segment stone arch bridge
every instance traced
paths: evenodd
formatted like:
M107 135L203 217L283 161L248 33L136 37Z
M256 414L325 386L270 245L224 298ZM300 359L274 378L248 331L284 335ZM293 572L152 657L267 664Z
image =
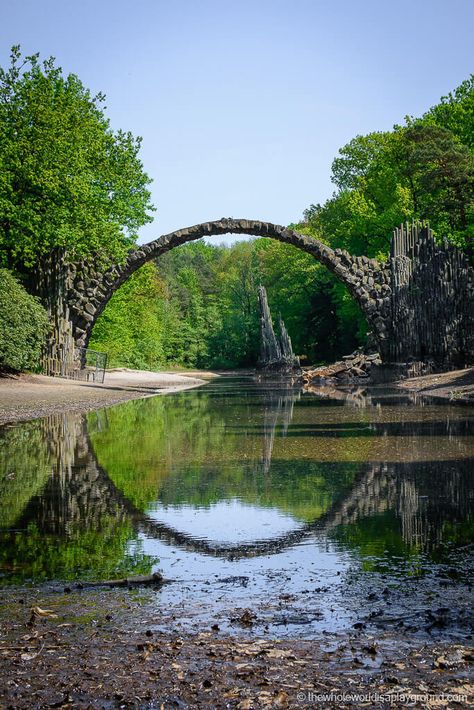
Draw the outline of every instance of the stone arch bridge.
M462 365L474 362L474 272L466 255L446 243L436 244L431 229L417 225L406 225L394 231L389 261L383 262L363 256L354 256L343 250L333 249L316 239L285 227L256 220L225 218L175 231L131 250L123 263L100 269L93 260L68 265L64 258L46 262L40 272L36 290L46 303L53 327L47 350L47 371L58 371L57 365L74 346L87 347L95 323L115 291L141 266L176 247L203 237L222 235L229 233L271 238L294 246L312 255L343 283L363 311L384 362L399 362L411 359L420 361L433 360L444 366Z

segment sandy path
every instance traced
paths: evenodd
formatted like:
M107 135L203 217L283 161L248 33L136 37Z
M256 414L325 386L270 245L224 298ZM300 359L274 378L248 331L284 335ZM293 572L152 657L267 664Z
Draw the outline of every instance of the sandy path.
M111 405L128 400L189 389L204 384L201 374L208 379L213 373L192 373L192 376L166 372L152 372L123 369L107 372L104 384L99 384L88 382L78 382L41 375L24 375L0 378L0 422L19 421L67 411L87 411Z

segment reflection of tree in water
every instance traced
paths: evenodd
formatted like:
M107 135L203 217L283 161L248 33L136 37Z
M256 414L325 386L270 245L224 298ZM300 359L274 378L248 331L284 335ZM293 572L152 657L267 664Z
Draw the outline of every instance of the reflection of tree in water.
M110 483L99 469L87 437L85 418L75 414L56 415L15 427L29 433L35 446L34 460L43 463L41 480L27 501L19 501L10 524L4 519L0 528L0 567L11 574L11 581L59 577L66 579L77 577L100 576L119 571L148 572L150 565L139 553L134 561L130 558L124 561L127 545L134 532L127 510L110 494ZM29 477L29 467L21 470L15 457L18 453L14 437L7 446L2 440L0 461L6 456L16 470L18 479Z
M29 530L27 537L8 532L2 534L5 549L4 564L23 565L28 576L28 562L21 559L29 545L29 559L36 558L45 567L44 574L61 576L60 565L81 568L100 563L100 558L105 558L105 566L115 569L125 554L127 541L135 538L139 531L176 545L202 553L234 558L275 553L310 536L358 525L361 530L369 520L372 528L366 533L382 542L398 536L401 555L404 547L431 550L444 540L457 537L456 525L471 520L473 490L472 473L473 459L357 464L357 477L340 491L328 509L316 520L301 524L297 530L270 540L256 540L246 545L221 545L194 538L148 517L117 485L113 470L106 471L99 463L89 436L86 419L79 415L55 415L0 431L1 450L0 465L2 493L11 506L11 513L3 519L2 527ZM299 393L290 387L278 387L265 392L260 430L263 437L260 465L266 478L270 473L276 436L289 436L295 403L299 401ZM385 440L385 433L401 432L400 447L407 436L438 436L443 432L453 437L466 435L465 421L446 418L446 421L420 421L410 428L407 422L377 423L370 426L371 435ZM94 421L94 432L100 428L125 442L130 438L130 421L123 419L124 428L115 430L105 414ZM318 473L323 478L341 464L323 461L316 464ZM228 434L229 451L239 451L241 440ZM41 474L31 482L32 460L40 462ZM290 460L287 465L295 474L288 483L297 490L299 482L296 465L292 470ZM201 407L200 419L208 431L211 414L205 418ZM397 527L387 530L387 514ZM51 547L47 555L44 549L45 538ZM346 544L357 548L357 542L347 539ZM240 473L247 474L249 470L243 463ZM77 554L67 561L66 550L71 558L73 547ZM54 561L54 552L63 558ZM23 490L21 481L30 482ZM212 410L212 400L205 406Z
M99 469L87 435L85 418L78 414L66 414L49 417L43 421L43 427L46 431L45 442L50 453L51 473L42 493L31 500L24 515L25 519L34 519L44 533L64 536L78 529L100 529L104 522L112 517L119 524L127 519L127 512L110 495L107 479Z
M30 499L44 488L52 469L51 454L45 442L44 430L47 424L39 425L37 421L24 423L19 426L9 425L0 428L0 525L5 528L12 527L19 517Z

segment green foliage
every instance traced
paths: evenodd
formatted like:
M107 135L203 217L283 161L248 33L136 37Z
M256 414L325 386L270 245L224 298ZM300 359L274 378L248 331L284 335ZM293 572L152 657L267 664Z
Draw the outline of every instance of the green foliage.
M472 150L474 149L474 74L471 74L469 78L461 83L460 86L446 96L441 98L440 102L423 115L423 123L431 123L449 130L456 136L461 143L467 146Z
M113 296L108 306L97 322L90 345L92 349L108 351L109 366L124 366L145 369L159 368L165 361L163 331L167 324L166 303L166 289L159 277L153 264L147 264L133 275Z
M13 275L5 269L0 269L0 370L29 370L36 369L39 365L42 345L46 336L48 325L48 319L45 311L36 298L29 295Z
M257 361L260 349L259 332L259 316L257 294L258 285L264 281L256 251L257 241L236 243L232 248L220 248L220 258L216 266L216 283L218 294L220 321L219 327L214 329L210 336L210 351L212 355L211 363L213 367L253 366Z
M12 47L10 67L0 70L0 258L6 266L20 268L33 266L38 256L49 253L55 247L65 247L71 259L93 253L105 257L122 258L136 235L137 228L151 220L148 213L152 208L147 186L150 182L138 157L141 141L124 131L113 132L103 110L104 95L92 96L76 75L65 76L52 58L40 63L37 55L22 58L19 47Z
M161 308L154 327L148 329L150 353L155 348L156 362L203 367L226 368L254 365L259 353L259 329L256 290L260 283L266 286L272 311L275 318L280 312L292 338L295 351L309 363L334 360L365 342L367 324L361 311L342 284L310 256L294 248L269 239L258 239L226 248L200 243L189 244L164 255L157 261L158 277L161 282ZM305 213L303 223L294 226L301 232L314 236L333 247L383 260L387 259L393 228L407 220L429 220L434 232L473 254L474 222L474 75L419 119L407 118L406 124L389 131L357 136L341 149L332 166L332 179L338 191L323 205L312 205ZM143 357L131 354L138 343L127 335L127 323L140 322L138 311L117 295L105 312L94 333L94 346L100 329L100 347L107 350L112 342L113 363L120 364L143 362ZM105 320L114 308L125 325L119 343L111 327L105 327ZM141 308L156 308L154 290L150 289L150 299L143 298Z
M447 238L473 255L474 215L474 152L466 145L462 144L455 134L445 128L434 125L418 122L404 130L400 151L402 172L411 186L414 213L417 218L429 220L440 235Z
M323 205L312 205L305 215L305 223L311 232L335 247L344 248L355 254L364 254L375 257L387 254L393 228L405 220L428 220L437 234L464 248L472 254L474 227L474 76L419 119L408 118L405 127L396 126L392 132L372 133L366 136L358 136L341 149L332 166L332 178L339 191Z

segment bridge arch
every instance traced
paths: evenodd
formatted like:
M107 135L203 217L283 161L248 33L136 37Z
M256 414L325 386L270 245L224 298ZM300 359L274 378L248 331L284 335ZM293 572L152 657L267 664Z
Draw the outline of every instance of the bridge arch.
M244 219L223 218L216 221L202 223L164 235L155 240L131 250L123 264L114 265L101 272L92 261L73 266L70 272L66 303L73 329L72 335L77 346L86 348L95 323L115 291L141 266L176 247L201 238L231 233L270 238L292 245L310 254L340 280L348 289L361 308L379 345L380 351L384 352L390 324L390 272L384 264L364 256L353 256L344 250L334 250L317 239L288 228L268 222Z

